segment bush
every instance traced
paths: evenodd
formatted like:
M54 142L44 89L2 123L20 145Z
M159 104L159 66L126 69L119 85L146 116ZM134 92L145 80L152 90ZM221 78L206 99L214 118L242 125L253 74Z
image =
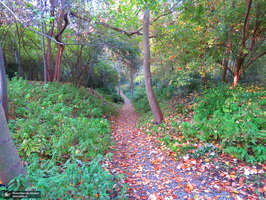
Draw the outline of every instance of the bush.
M98 197L105 200L112 190L119 189L113 180L113 176L102 168L101 161L109 158L103 156L110 143L110 134L111 130L109 121L102 116L117 113L113 104L103 105L102 101L85 89L77 89L66 84L62 85L59 83L50 83L46 85L38 83L30 82L14 78L9 84L9 97L11 118L9 121L10 130L16 146L23 162L28 175L28 180L31 185L31 189L41 190L46 199L55 199L61 197L62 199L77 198L93 198ZM125 187L123 185L122 188L121 196L125 194ZM9 189L15 189L11 184ZM19 181L19 176L18 178L13 181Z
M151 110L149 104L146 92L146 89L144 85L139 86L141 87L136 88L136 90L134 91L132 99L131 98L134 107L137 111L137 112L141 113L145 113Z
M113 102L118 103L124 103L124 99L120 96L117 94L112 94L112 97L111 95Z
M193 120L194 124L182 124L183 131L188 136L189 133L197 136L204 141L209 142L216 140L220 140L226 152L234 155L238 158L252 163L257 162L264 162L266 159L266 149L265 145L266 139L266 135L265 130L262 130L266 120L265 115L266 97L265 87L244 86L240 86L235 89L225 84L220 85L207 89L203 95L202 99L198 99L199 101L197 106L195 109L195 114Z

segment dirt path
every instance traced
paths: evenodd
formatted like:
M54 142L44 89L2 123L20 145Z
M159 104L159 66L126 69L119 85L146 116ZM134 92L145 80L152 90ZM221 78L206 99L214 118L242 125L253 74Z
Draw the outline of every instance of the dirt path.
M152 199L150 200L166 199L243 199L239 197L233 197L230 192L222 191L218 192L218 190L213 188L215 185L210 184L211 178L205 169L209 166L200 164L201 168L198 168L199 164L197 161L186 163L186 160L178 162L170 157L167 151L163 151L154 145L154 139L150 136L141 132L141 130L136 128L138 117L129 100L122 94L125 101L120 113L112 127L113 132L112 137L115 141L115 145L111 147L112 151L114 154L110 168L114 171L125 174L125 182L130 186L129 195L129 199Z

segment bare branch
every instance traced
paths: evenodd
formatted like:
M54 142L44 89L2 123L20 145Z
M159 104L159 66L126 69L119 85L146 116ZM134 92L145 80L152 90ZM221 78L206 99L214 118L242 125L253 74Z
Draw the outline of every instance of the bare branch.
M72 22L70 16L70 12L67 12L67 16L68 22L72 28L72 29L76 31L77 34L78 32L78 31L76 27Z

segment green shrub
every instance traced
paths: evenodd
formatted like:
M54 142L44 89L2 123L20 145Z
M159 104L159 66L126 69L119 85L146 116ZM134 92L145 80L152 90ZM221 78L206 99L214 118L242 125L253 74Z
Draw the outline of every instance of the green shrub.
M132 101L134 108L140 113L145 113L149 111L150 109L149 103L148 100L145 86L141 86L139 87L135 90L133 94Z
M114 95L113 93L111 97L113 102L118 103L124 103L124 99L119 95L115 93Z
M37 154L33 155L36 160L37 161L26 166L26 170L32 172L25 177L17 177L11 181L8 189L11 190L17 191L20 189L15 185L22 186L31 190L36 190L40 191L43 198L45 195L45 199L53 199L57 197L63 199L90 199L88 198L97 199L108 199L110 194L112 194L114 190L121 190L117 197L119 199L126 198L127 189L123 184L120 189L114 180L113 182L114 177L107 171L101 166L101 162L108 159L108 155L104 157L99 155L95 158L89 163L83 162L75 158L69 159L64 165L60 166L55 162L51 160L43 160L39 161L39 158ZM121 181L122 176L117 176L116 179ZM26 185L26 180L32 184L31 186ZM38 167L34 164L38 161Z
M235 89L225 84L224 84L207 89L203 95L202 99L198 99L199 101L197 107L195 108L194 123L190 124L183 123L182 126L184 132L189 138L189 134L198 137L204 141L209 142L215 140L220 140L226 152L234 155L238 158L250 162L264 162L266 159L266 149L265 145L266 139L266 132L261 128L266 122L265 111L266 101L265 94L266 96L265 87L240 86Z
M114 115L117 113L116 106L110 102L103 104L102 100L97 98L90 92L85 89L78 89L67 84L63 85L59 83L48 83L47 85L34 82L28 82L21 79L14 78L8 85L11 118L9 121L10 130L16 146L27 171L28 176L28 180L31 185L32 189L41 190L46 199L54 199L58 198L67 199L75 197L80 198L94 198L99 195L99 199L105 199L113 189L118 189L113 179L114 177L104 170L100 162L104 159L108 159L102 156L110 144L110 122L103 116ZM121 195L125 195L126 189L123 184ZM19 176L15 181L23 182ZM12 182L8 189L17 189L12 187Z

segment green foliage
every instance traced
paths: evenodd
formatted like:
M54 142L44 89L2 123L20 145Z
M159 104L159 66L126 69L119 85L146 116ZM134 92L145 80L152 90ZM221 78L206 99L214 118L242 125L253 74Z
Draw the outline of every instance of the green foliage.
M112 192L115 187L116 182L113 181L113 176L101 166L101 162L109 160L110 155L103 156L99 155L92 160L88 163L82 161L74 158L68 160L60 167L57 162L52 160L45 160L39 161L39 157L37 154L33 154L33 157L39 162L37 168L35 163L30 163L26 168L28 172L32 172L23 177L21 175L10 181L9 188L7 189L17 191L23 186L25 190L25 188L29 188L32 190L36 190L41 191L42 196L46 195L45 198L50 199L57 197L61 197L62 199L77 198L81 198L98 197L98 199L106 199ZM126 187L122 186L121 191L117 198L121 199L127 191ZM26 180L32 184L31 186L26 185ZM117 179L119 180L123 177L118 175Z
M116 69L111 65L107 63L99 63L98 65L93 68L91 75L89 79L88 84L87 86L91 88L104 88L104 87L111 88L108 86L112 85L116 85L117 84L118 74ZM106 89L102 89L104 90Z
M183 123L182 126L184 133L187 137L193 135L198 137L202 140L208 142L215 140L221 141L224 148L225 152L235 155L239 159L254 163L255 162L264 162L266 158L266 149L265 145L266 139L266 131L261 129L266 122L265 113L265 107L266 103L265 96L266 95L264 86L257 87L253 86L240 86L234 89L229 86L221 83L219 86L215 86L206 90L199 102L195 109L194 122L193 124Z
M108 95L112 95L112 94L117 92L114 86L109 85L101 88L97 88L96 90L103 94Z
M208 158L213 158L217 157L220 152L221 154L221 149L219 149L211 143L206 143L205 145L200 147L196 149L194 153L192 153L192 156L196 158L202 158L206 156Z
M150 108L146 92L146 89L144 85L139 86L141 87L137 87L133 94L133 96L131 100L135 109L140 113L145 113L149 111L150 109ZM129 91L127 96L130 97L130 93ZM130 90L131 89L127 90L130 91Z
M113 101L113 102L118 103L124 103L124 99L120 96L117 94L112 94L111 97Z
M119 177L114 177L107 171L103 168L101 163L107 160L110 156L102 157L110 144L110 125L108 121L104 116L115 115L117 107L110 102L105 105L90 92L85 89L78 89L67 84L63 85L59 83L50 83L46 85L32 82L28 82L21 79L14 78L9 83L9 94L10 110L12 118L9 122L9 126L16 146L25 166L28 176L26 177L18 177L10 183L9 189L14 190L18 189L15 183L23 184L27 178L30 185L24 187L39 190L49 199L63 197L61 199L97 197L99 193L99 199L106 199L109 194L114 190L118 189L113 179L119 179ZM121 195L125 194L126 190L125 186L121 186Z
M110 87L111 86L107 87L99 88L96 90L102 93L104 93L104 95L106 99L115 103L122 103L122 104L124 103L124 99L120 96L117 93L117 89L116 91L115 87Z

